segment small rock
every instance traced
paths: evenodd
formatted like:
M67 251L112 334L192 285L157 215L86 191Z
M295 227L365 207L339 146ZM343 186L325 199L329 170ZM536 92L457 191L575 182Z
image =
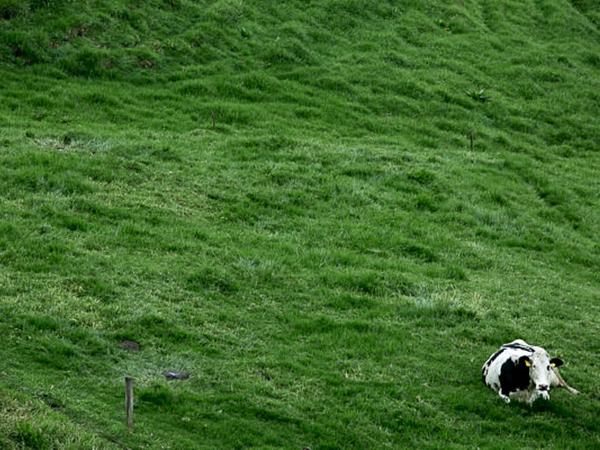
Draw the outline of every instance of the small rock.
M184 380L189 378L190 374L187 372L167 371L163 372L163 374L166 378L168 380Z
M126 350L132 351L135 352L139 352L140 350L140 346L137 342L128 340L125 340L119 343L120 347Z

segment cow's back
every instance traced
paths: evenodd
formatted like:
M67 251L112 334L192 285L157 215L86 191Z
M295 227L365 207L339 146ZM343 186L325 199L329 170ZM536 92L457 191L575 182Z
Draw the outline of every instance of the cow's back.
M482 368L482 377L485 384L497 392L501 390L508 391L519 388L523 385L520 374L518 373L517 362L524 355L529 356L535 351L533 347L529 345L523 340L516 340L503 345L493 354L488 359L484 364Z

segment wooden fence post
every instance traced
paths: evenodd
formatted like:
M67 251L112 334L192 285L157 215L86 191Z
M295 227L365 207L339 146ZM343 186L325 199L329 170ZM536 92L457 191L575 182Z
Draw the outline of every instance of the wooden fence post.
M126 420L127 426L129 431L131 431L133 426L133 409L134 405L133 404L134 400L133 395L133 382L134 382L133 378L126 376L125 379L125 400L126 416Z

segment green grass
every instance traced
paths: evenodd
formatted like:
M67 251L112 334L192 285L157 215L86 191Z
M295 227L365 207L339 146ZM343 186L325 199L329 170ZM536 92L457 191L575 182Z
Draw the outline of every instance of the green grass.
M594 1L320 1L80 1L0 1L0 448L463 448L598 448L600 388L597 376L600 248L600 126L600 10ZM576 398L558 390L532 408L505 404L481 383L480 366L499 345L517 337L542 346L565 360L564 379L584 393ZM123 376L136 379L135 429L129 434L124 427ZM186 370L190 380L166 382L164 370ZM141 352L128 352L118 345L124 339L140 342Z

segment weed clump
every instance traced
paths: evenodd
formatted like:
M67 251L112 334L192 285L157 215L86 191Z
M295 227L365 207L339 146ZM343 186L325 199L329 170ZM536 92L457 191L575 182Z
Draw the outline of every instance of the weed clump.
M9 31L10 32L0 33L0 59L4 55L6 60L12 61L18 64L25 65L32 65L46 61L46 55L43 49L47 46L47 42L42 34L33 32Z
M12 441L25 448L44 450L50 448L49 443L42 430L34 426L29 422L22 422L18 424L16 431L10 435Z
M191 291L200 293L205 292L216 292L227 295L235 292L239 289L235 278L225 271L217 267L202 267L187 277L187 286Z
M467 95L474 100L478 102L483 103L487 102L490 98L488 94L486 93L485 89L472 89L467 91Z
M147 388L141 389L138 394L139 401L148 404L164 409L172 409L176 400L174 394L165 386L156 384Z
M108 60L107 54L100 50L91 48L83 48L66 57L66 58L61 61L62 68L70 75L85 77L99 77L107 72L108 64L109 58Z

